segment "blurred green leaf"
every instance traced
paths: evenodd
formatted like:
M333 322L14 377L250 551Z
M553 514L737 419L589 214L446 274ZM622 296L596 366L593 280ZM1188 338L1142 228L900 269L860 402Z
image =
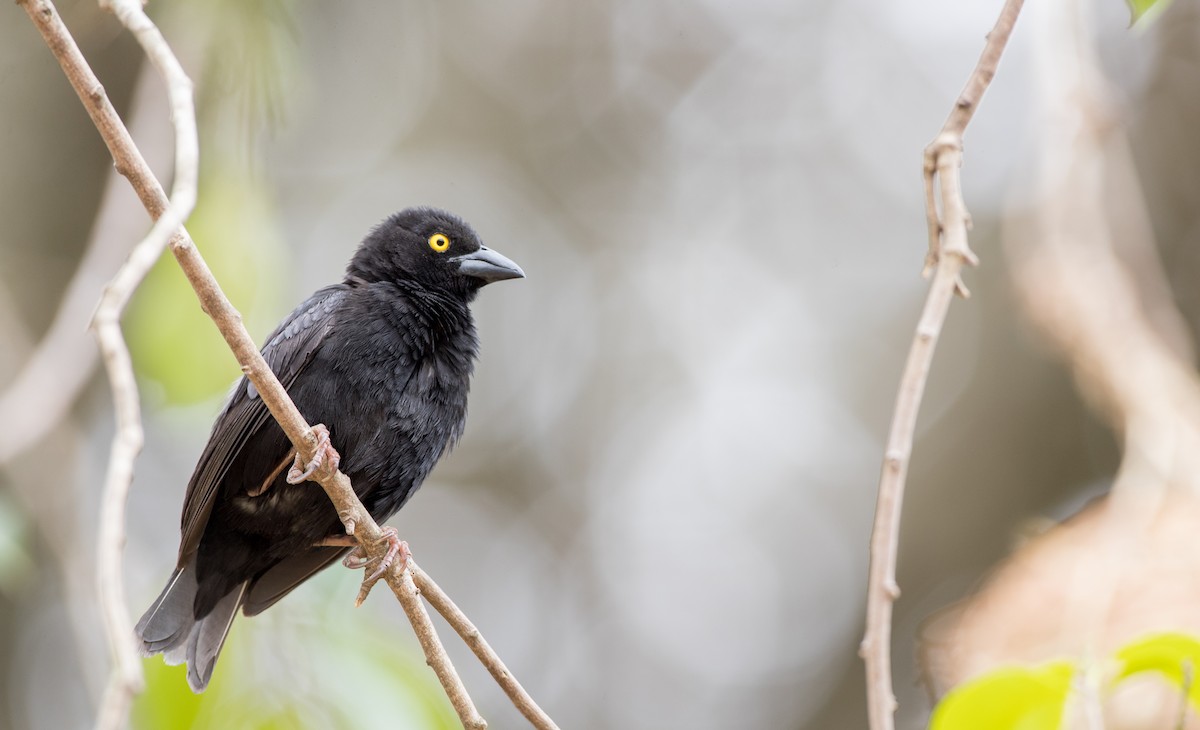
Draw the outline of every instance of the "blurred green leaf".
M1170 4L1171 0L1127 0L1131 14L1130 24L1133 25L1144 18L1151 19L1165 11L1166 7Z
M226 730L230 728L264 730L347 730L378 726L409 728L413 730L454 730L462 726L410 633L396 625L382 624L368 611L349 612L347 606L357 588L358 577L346 571L329 571L317 578L321 591L308 586L258 620L237 619L208 688L202 695L194 695L187 686L185 666L167 667L159 656L145 660L147 689L134 703L133 730Z
M1195 675L1200 663L1200 638L1182 633L1168 632L1152 635L1126 645L1117 654L1117 659L1123 664L1118 679L1123 679L1135 674L1149 671L1161 673L1171 682L1182 688L1187 682L1189 702L1200 711L1200 687Z
M159 384L168 402L178 404L192 403L224 392L241 371L214 325L202 311L195 295L172 256L164 254L137 292L125 320L125 330L138 374ZM270 325L258 326L259 315L278 297L282 254L272 204L264 185L236 167L213 163L206 166L195 210L188 223L190 233L229 298L245 317L247 326L261 338Z
M313 703L313 698L300 698L268 683L256 683L245 679L246 655L237 648L234 633L222 654L220 668L203 694L193 694L186 681L186 665L169 666L159 657L146 658L143 665L146 678L146 691L136 699L131 715L132 727L138 730L222 730L229 728L255 730L330 730L331 725L320 712L301 712L304 703Z
M132 726L139 729L182 730L194 727L204 695L194 695L188 687L186 680L186 669L184 665L168 666L158 656L143 660L146 683L146 690L136 698L131 715Z
M1074 663L1062 660L1030 668L1007 668L996 670L955 688L935 707L929 730L1058 730L1076 669Z
M0 492L0 592L12 595L26 576L30 575L33 568L33 562L25 545L26 533L26 522L25 517L18 507L4 492Z

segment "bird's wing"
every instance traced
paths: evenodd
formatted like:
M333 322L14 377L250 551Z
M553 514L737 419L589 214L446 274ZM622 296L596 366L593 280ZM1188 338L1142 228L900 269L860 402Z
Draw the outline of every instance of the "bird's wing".
M237 384L225 408L215 422L208 442L200 457L187 489L182 516L182 537L180 549L180 565L198 548L221 483L233 463L251 437L271 420L270 414L253 385L243 377ZM289 388L308 364L333 327L336 311L351 290L345 283L321 289L292 312L267 339L262 351L264 358L285 388ZM285 459L285 453L280 453L280 460Z
M252 616L264 611L314 574L351 549L346 547L316 547L311 550L288 557L274 565L252 582L243 604L244 615Z

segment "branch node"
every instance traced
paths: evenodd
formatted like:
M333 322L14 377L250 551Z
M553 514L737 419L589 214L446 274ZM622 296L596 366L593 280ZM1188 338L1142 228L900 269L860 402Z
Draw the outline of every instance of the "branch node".
M961 278L962 267L979 263L966 242L971 220L963 203L960 174L963 134L984 95L1016 22L1023 0L1007 0L976 66L939 133L925 149L923 159L924 199L929 241L922 275L934 275L903 375L888 436L871 537L866 629L860 652L865 664L870 730L893 730L896 703L892 682L890 651L893 605L900 593L895 577L899 537L898 533L905 485L905 461L912 448L923 391L929 375L937 334L942 328L954 293L965 298L970 295Z
M349 507L338 511L338 516L344 527L347 535L355 536L356 522L356 518L355 511Z
M901 589L894 579L886 582L884 586L886 593L890 599L894 601L898 599L901 594Z
M901 469L906 458L906 453L901 450L889 450L885 456L885 463L888 469L895 470Z

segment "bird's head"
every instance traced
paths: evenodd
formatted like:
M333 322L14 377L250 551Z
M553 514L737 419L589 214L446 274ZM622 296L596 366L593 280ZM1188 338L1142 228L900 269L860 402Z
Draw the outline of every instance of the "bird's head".
M430 287L460 293L469 298L481 287L494 281L525 277L518 265L504 256L484 246L475 231L462 219L448 212L426 207L405 209L389 217L369 233L353 256L347 268L347 276L359 278L367 282L390 281L396 282L411 281Z

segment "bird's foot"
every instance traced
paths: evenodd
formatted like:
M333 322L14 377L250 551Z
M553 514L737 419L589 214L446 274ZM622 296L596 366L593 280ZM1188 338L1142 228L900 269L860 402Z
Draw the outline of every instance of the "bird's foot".
M289 471L286 479L289 484L300 484L316 475L319 479L334 475L338 469L340 462L340 455L332 445L328 428L322 424L314 424L311 429L317 438L317 446L312 460L306 464L302 462L300 454L296 453L293 464Z
M388 549L376 569L369 575L365 576L356 599L356 606L361 605L375 584L391 567L399 559L399 573L404 571L412 554L407 542L399 539L395 528L388 526L383 526L381 540L388 542ZM363 557L361 545L343 560L343 564L349 567L365 567L375 560Z
M355 548L346 555L342 562L345 567L352 569L362 569L379 560L379 564L373 572L365 576L356 602L356 606L363 602L375 584L398 559L401 572L405 569L412 554L407 542L399 539L396 529L390 526L383 526L381 540L388 542L388 548L381 560L367 556L366 552L355 537L347 535L327 537L316 545L321 546L336 546L343 547L350 546Z
M365 581L373 582L378 580L399 556L401 569L405 567L411 555L407 542L400 540L396 529L390 526L381 527L382 534L381 541L388 541L388 549L376 570L366 577ZM376 558L368 557L361 546L355 541L355 548L343 560L343 566L352 569L361 569L374 562Z

